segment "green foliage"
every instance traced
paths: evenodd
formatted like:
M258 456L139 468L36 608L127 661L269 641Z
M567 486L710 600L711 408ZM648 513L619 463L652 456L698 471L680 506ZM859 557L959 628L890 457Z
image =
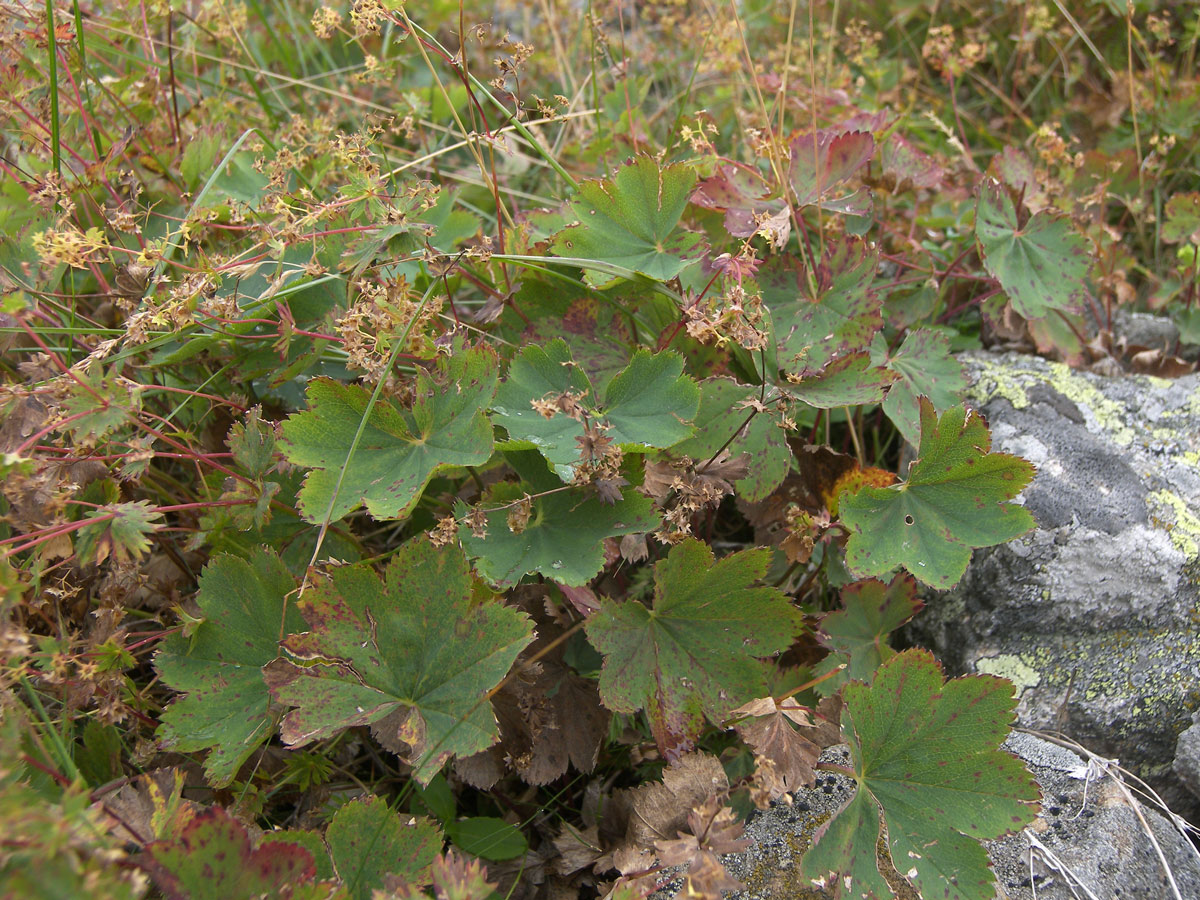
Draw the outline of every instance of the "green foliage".
M768 669L761 660L784 650L801 628L802 618L778 590L753 586L766 572L769 556L762 550L746 550L714 562L713 552L700 541L688 540L676 546L654 566L655 591L651 606L632 600L624 602L603 601L599 611L587 621L587 637L605 658L600 677L600 697L609 708L622 713L645 709L660 750L672 756L692 747L706 720L719 723L736 707L766 693Z
M1016 209L1004 186L994 181L985 181L980 187L976 218L975 234L988 272L998 279L1018 313L1030 319L1042 318L1054 310L1069 311L1083 298L1086 288L1084 281L1091 267L1090 253L1085 239L1074 231L1066 217L1046 211L1035 212L1023 225L1019 223Z
M849 681L855 680L869 683L878 667L896 654L886 641L887 636L908 622L924 606L917 596L917 585L909 575L896 574L889 585L877 580L856 582L841 590L842 609L827 614L821 621L820 640L831 651L813 671L818 676L833 673L831 677L819 683L815 688L824 696L831 696Z
M263 549L247 560L225 555L214 557L200 578L197 604L204 619L187 635L178 632L167 639L155 657L155 665L164 683L187 696L173 702L162 714L159 736L165 745L182 751L209 750L204 772L215 787L227 786L250 754L270 736L273 727L269 695L260 670L277 657L280 635L300 630L304 622L288 599L296 584L275 553Z
M880 812L886 827L887 849L897 870L925 897L945 897L949 900L992 900L995 879L980 841L1018 830L1033 820L1039 790L1018 759L999 751L1016 707L1011 684L993 676L971 676L944 682L940 667L928 652L911 649L883 664L870 685L855 680L844 688L843 729L849 743L857 789L852 801L840 810L802 862L805 876L826 879L836 895L889 898L895 895L878 868L876 856L880 835Z
M413 765L415 778L426 785L451 755L466 756L487 748L497 739L495 719L486 700L486 692L494 688L532 637L527 619L493 599L474 602L472 580L465 558L455 549L435 549L426 539L416 539L400 547L381 579L365 566L339 567L309 589L298 605L310 630L284 638L282 648L303 666L280 660L266 671L272 696L293 709L282 720L281 735L292 746L331 736L353 725L375 724L379 733Z
M1009 502L1029 483L1035 471L1029 463L1010 454L990 453L991 437L980 415L956 406L938 417L929 399L921 398L921 437L916 460L912 463L907 480L887 488L867 487L841 498L841 518L852 531L846 553L847 564L853 573L866 577L885 574L900 565L929 586L947 588L958 582L967 568L973 548L990 546L1010 540L1034 528L1034 520L1026 508Z
M942 797L891 777L891 747L919 774L956 746L965 760L997 758L944 724L971 695L991 743L1007 725L996 682L943 683L927 658L892 651L889 636L919 610L915 582L946 589L962 577L974 548L1009 540L1033 525L1016 499L1032 467L991 449L986 423L967 409L962 350L1026 347L1073 366L1173 376L1197 370L1187 344L1200 343L1199 206L1194 175L1200 95L1193 24L1174 7L1067 1L1050 18L1013 3L943 4L932 24L921 8L747 3L714 15L704 3L569 18L553 3L512 31L470 27L454 3L353 4L354 8L198 4L189 19L150 3L131 32L124 4L5 9L5 165L0 173L0 616L14 714L1 721L0 809L12 833L0 869L22 896L131 896L138 852L164 895L456 898L520 895L586 896L620 869L655 872L655 857L690 861L688 891L712 899L731 885L714 848L736 845L736 822L696 817L809 786L820 749L844 735L857 747L860 795L819 844L809 867L882 890L873 864L881 803L900 868L926 896L980 896L978 847L961 844L966 804L928 824ZM1142 349L1119 330L1129 309L1169 316L1181 339ZM678 792L642 790L687 745L704 764L668 767ZM645 885L623 877L610 892L628 900Z
M693 167L681 163L661 167L654 159L643 156L619 168L613 178L586 182L580 185L578 197L569 202L574 221L555 235L551 248L560 256L582 258L617 267L664 282L678 275L689 262L699 258L703 250L703 235L686 232L677 227L697 177ZM594 287L609 285L622 276L610 269L586 268L584 277Z
M431 866L441 847L441 837L437 828L427 820L407 818L406 822L379 797L369 796L349 802L340 808L329 823L325 837L337 876L345 887L349 900L371 900L374 891L384 889L386 876L392 875L407 880L422 882L426 880Z
M370 408L370 394L358 386L341 384L330 379L318 379L308 387L309 411L293 415L283 425L282 447L290 462L312 468L299 495L300 508L309 522L335 521L362 504L375 518L396 518L409 514L420 498L420 493L436 472L452 466L467 466L485 463L492 453L492 427L485 413L496 389L496 357L488 350L468 350L437 360L435 374L419 373L411 410L385 400Z

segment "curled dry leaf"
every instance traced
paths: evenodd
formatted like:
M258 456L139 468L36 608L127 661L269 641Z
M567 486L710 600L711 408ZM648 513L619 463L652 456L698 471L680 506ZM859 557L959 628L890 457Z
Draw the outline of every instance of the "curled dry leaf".
M763 773L767 799L775 799L802 786L812 786L815 782L814 767L822 750L839 742L841 738L839 723L840 701L832 697L820 702L815 713L790 698L779 700L768 697L755 700L736 709L732 716L742 719L733 726L739 737L754 751L759 767L768 770Z

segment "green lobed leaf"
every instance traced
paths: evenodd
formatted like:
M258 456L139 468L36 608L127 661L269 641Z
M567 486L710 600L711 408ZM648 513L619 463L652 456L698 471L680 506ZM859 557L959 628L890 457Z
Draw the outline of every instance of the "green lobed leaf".
M668 281L702 253L703 235L678 230L677 226L697 177L694 169L686 163L671 164L662 169L653 157L642 156L618 169L613 178L584 182L570 205L576 221L555 235L551 246L556 255L590 259L622 267L659 281ZM618 280L620 276L585 268L584 279L594 287L602 287Z
M394 875L406 880L422 883L427 881L431 865L441 850L442 838L436 826L429 819L407 816L403 819L380 797L368 795L351 801L337 810L329 824L325 837L336 873L346 888L349 900L371 900L374 892L383 889L385 876Z
M486 513L487 537L475 537L466 524L460 525L459 538L468 554L474 558L476 571L497 587L514 585L526 574L539 573L551 580L570 586L581 586L591 580L604 565L604 538L651 531L660 524L651 500L631 488L626 488L617 502L608 504L584 487L571 487L533 499L531 519L518 534L508 526L509 503L525 495L547 489L544 484L499 485L490 499L505 504ZM456 516L463 517L467 508L461 502L456 508Z
M1016 209L1008 194L998 182L988 179L981 184L977 206L975 233L986 270L999 281L1016 311L1025 318L1034 319L1044 317L1054 310L1069 310L1083 298L1086 290L1085 279L1091 267L1090 251L1087 240L1074 230L1066 217L1045 210L1035 213L1023 227L1019 227Z
M270 697L262 676L262 667L277 658L279 635L301 630L305 622L285 598L296 588L294 579L274 551L260 547L247 559L221 554L212 559L200 577L197 602L204 619L190 638L177 633L168 637L155 657L155 666L166 685L188 695L172 703L162 714L159 735L164 746L181 751L211 750L204 765L207 778L214 787L227 787L247 758L271 733Z
M533 402L575 394L580 395L580 404L592 407L592 387L585 373L574 364L569 347L562 339L554 339L542 347L529 345L513 358L507 376L497 391L492 407L492 421L507 430L510 440L500 445L505 448L530 446L537 449L549 462L559 478L570 481L582 450L576 441L584 434L583 423L558 410L549 419L533 408Z
M888 585L878 580L862 581L849 585L841 591L842 609L827 614L821 621L819 639L831 652L812 670L817 677L833 671L843 664L846 668L816 686L816 690L823 696L830 696L850 680L870 682L877 668L896 654L886 641L887 636L908 622L924 605L916 596L916 582L908 575L899 572Z
M419 372L411 412L383 399L375 404L352 456L350 451L371 397L365 389L321 377L309 383L309 410L291 416L283 425L281 444L290 463L311 468L299 495L299 506L307 522L335 521L363 504L374 518L404 518L416 504L423 489L435 473L447 467L477 465L487 461L493 449L492 426L485 412L496 390L497 364L494 352L485 348L460 351L437 361L435 374Z
M883 404L884 411L910 444L916 445L920 436L919 398L924 395L931 400L936 411L940 413L960 402L960 395L969 385L962 363L951 354L949 338L945 333L925 328L917 328L908 332L901 347L891 356L881 335L877 335L872 351L873 362L895 372L899 379L891 385Z
M991 436L980 415L955 406L938 417L930 400L920 398L921 436L917 459L912 463L907 481L885 488L864 487L852 494L842 494L839 516L851 532L846 551L847 566L858 578L884 575L900 564L922 582L943 590L952 586L963 576L974 548L1004 543L1035 527L1029 510L1010 502L1032 479L1035 467L1021 458L1003 453L990 453Z
M275 699L294 708L282 720L281 737L291 747L334 735L348 727L376 723L395 712L389 737L412 748L406 757L420 783L427 784L451 755L467 756L490 746L497 738L497 727L485 694L500 682L521 650L532 638L529 620L494 599L472 602L472 581L467 563L459 548L435 548L423 537L402 545L380 579L367 565L337 567L308 591L298 605L310 631L286 637L282 646L292 657L312 664L303 668L282 660L267 669L267 682Z
M683 357L670 351L655 353L645 350L638 350L624 369L616 374L607 386L604 396L604 422L608 427L607 436L620 446L639 448L666 448L690 436L693 430L690 424L699 407L700 389L692 379L683 374Z
M501 445L506 449L536 448L547 460L557 475L565 481L572 480L583 450L577 440L585 434L581 421L557 410L547 418L533 406L570 395L584 417L601 429L612 442L629 449L666 448L689 436L700 399L699 386L683 372L683 358L674 352L636 351L628 365L614 375L605 389L603 406L597 409L590 380L574 363L570 349L562 339L555 339L543 347L526 347L513 362L493 404L493 421L507 429L510 439Z
M309 851L295 844L273 841L253 849L247 829L220 807L210 807L195 815L182 829L177 839L156 841L148 845L138 861L169 900L254 900L262 896L289 898L299 893L298 889L311 882L315 874L314 860Z
M677 457L685 455L700 463L707 461L728 442L727 452L734 457L746 452L750 457L748 474L734 483L740 497L751 502L763 500L785 479L792 456L786 442L786 433L775 417L767 413L759 413L747 422L752 409L742 403L759 400L760 388L740 384L729 378L711 378L701 382L700 406L694 420L696 432L693 436L671 447L670 456Z
M1163 241L1170 243L1178 243L1187 241L1193 244L1200 244L1200 192L1174 194L1167 202L1164 209L1164 220L1161 233Z
M1039 789L1020 761L998 749L1012 723L1015 701L1011 682L991 676L969 676L944 682L941 668L927 651L910 649L881 665L870 686L854 680L843 689L842 729L849 743L857 789L852 801L841 810L801 862L804 877L824 880L835 897L891 898L895 894L880 872L876 858L880 834L880 810L886 827L887 849L896 868L923 896L952 900L993 900L995 887L985 848L979 843L1019 829L1035 818Z
M737 706L767 694L767 668L761 660L786 649L802 627L803 617L776 588L753 585L765 575L771 553L764 549L744 550L716 561L709 546L691 538L673 547L654 567L655 592L652 606L606 599L584 625L590 642L605 657L600 676L600 694L606 707L625 714L645 709L660 750L671 759L690 748L703 729L705 719L721 723Z
M84 518L91 521L78 530L76 537L76 556L82 564L99 564L111 556L117 563L127 563L149 552L151 546L149 535L160 529L162 515L149 500L111 503L89 511Z

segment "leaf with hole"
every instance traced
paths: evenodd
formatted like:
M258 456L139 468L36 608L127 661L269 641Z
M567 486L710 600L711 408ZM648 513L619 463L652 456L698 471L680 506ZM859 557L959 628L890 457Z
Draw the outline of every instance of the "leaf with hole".
M155 657L155 666L164 684L187 695L174 701L162 714L159 735L164 747L179 751L211 750L205 762L205 772L213 787L227 787L250 754L272 734L270 699L261 668L277 658L279 636L303 629L304 621L287 600L296 583L275 552L259 547L247 560L225 554L214 556L200 577L197 604L204 618L190 638L178 633L169 636Z
M1045 210L1035 213L1024 226L1020 226L1013 202L1001 184L987 178L981 185L977 204L975 234L986 269L1000 284L1018 313L1028 319L1042 318L1055 310L1070 311L1086 294L1085 280L1091 268L1091 254L1087 240L1074 229L1067 217Z
M710 547L691 538L673 547L654 567L655 593L650 607L632 599L622 602L606 599L584 625L590 642L605 657L599 681L602 700L613 711L631 713L644 708L660 750L671 759L692 747L706 720L721 723L735 707L766 694L766 667L761 659L785 650L801 629L803 617L778 589L754 584L765 575L770 556L769 550L746 550L715 560Z
M451 755L468 756L491 745L497 738L496 722L485 696L505 676L519 652L532 638L529 620L494 599L477 599L466 560L457 548L436 549L423 537L400 546L381 579L366 565L336 567L311 587L298 604L310 631L288 636L281 646L303 666L280 660L265 670L272 696L293 708L281 722L281 737L291 747L335 735L349 727L378 723L389 715L390 737L409 748L406 758L420 783L427 784Z
M842 728L849 745L857 789L851 801L831 820L800 863L805 878L822 879L836 897L868 897L886 900L896 895L877 866L881 811L886 830L886 846L897 871L923 896L951 900L991 900L995 895L994 877L982 842L1022 828L1034 819L1040 790L1018 759L998 750L1011 726L1015 705L1012 683L994 676L971 676L944 681L941 668L926 650L909 650L882 664L870 686L854 680L843 688Z
M864 487L854 493L844 492L840 502L840 517L851 533L846 549L846 564L857 577L881 576L901 565L922 582L945 590L957 583L966 570L973 548L1001 544L1029 531L1036 524L1027 509L1011 502L1033 478L1034 466L1014 455L989 452L992 438L980 415L955 406L938 417L929 398L920 398L921 435L917 458L911 465L908 480L889 487Z
M555 235L552 242L553 252L560 256L593 260L632 271L658 281L667 281L679 274L686 265L700 257L704 248L703 235L679 230L678 224L696 180L696 172L689 164L677 163L662 167L652 157L642 156L620 167L612 178L585 182L580 185L578 196L570 202L576 221ZM584 279L594 287L603 287L623 277L618 273L585 266Z
M313 380L308 387L309 410L292 415L282 426L282 448L291 463L311 469L298 496L301 511L308 522L336 521L362 504L374 518L400 518L409 514L434 473L450 467L478 465L487 461L493 450L492 426L485 412L496 390L497 364L494 352L484 348L458 351L437 361L434 372L419 371L411 410L383 398L366 414L371 395L358 385L344 385L326 377ZM355 444L364 415L368 418Z

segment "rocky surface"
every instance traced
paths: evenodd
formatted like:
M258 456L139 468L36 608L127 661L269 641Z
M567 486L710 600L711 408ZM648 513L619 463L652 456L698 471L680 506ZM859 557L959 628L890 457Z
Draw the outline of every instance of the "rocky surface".
M1200 812L1199 798L1185 787L1174 766L1176 742L1200 704L1200 375L1168 380L1139 376L1105 378L1029 356L976 354L964 358L974 382L971 401L988 418L995 449L1019 454L1037 464L1038 474L1023 496L1040 527L1006 546L977 551L963 581L950 593L933 595L906 636L932 649L951 673L986 672L1006 676L1018 684L1020 724L1031 728L1061 731L1105 756L1115 757L1161 791L1172 808L1194 820Z
M1136 812L1112 776L1095 769L1089 781L1087 762L1068 749L1016 732L1003 745L1026 761L1044 793L1041 814L1026 830L986 845L997 879L996 900L1070 900L1089 896L1080 885L1098 900L1157 900L1174 896L1158 854L1145 829L1152 829L1184 900L1200 897L1200 855L1160 814L1141 806ZM745 830L752 848L723 858L729 872L747 886L747 890L726 896L731 900L830 900L833 895L801 878L798 864L814 833L853 793L853 781L838 775L822 774L816 787L795 793L793 805L777 804L754 817ZM845 764L849 757L845 747L827 750L822 760ZM893 876L902 900L917 897L909 885ZM682 885L678 879L664 887L655 898L673 897Z

